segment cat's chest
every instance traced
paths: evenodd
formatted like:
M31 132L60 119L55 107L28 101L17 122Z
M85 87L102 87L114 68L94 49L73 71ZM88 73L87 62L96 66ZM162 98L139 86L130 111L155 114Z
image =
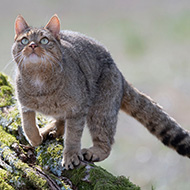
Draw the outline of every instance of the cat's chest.
M33 86L36 88L42 89L45 85L44 86L44 81L39 78L35 78L37 79L33 80Z
M55 115L62 114L63 111L67 111L69 103L68 100L63 97L58 96L60 95L54 94L53 95L37 97L35 98L36 102L36 111L38 111L47 115Z
M23 88L23 87L22 83L18 83L17 86L17 90L18 98L22 106L24 106L32 110L43 113L43 114L53 116L65 115L65 112L68 117L80 111L83 100L82 98L79 98L78 93L71 93L71 92L70 88L66 88L62 85L60 85L56 88L51 88L43 83L43 81L36 79L35 83L32 83L36 85L31 85L30 88ZM46 86L46 88L43 87Z
M66 104L67 101L65 99L65 103L56 97L56 95L51 95L47 96L43 96L35 97L36 103L36 111L37 111L41 112L47 115L53 115L60 114L65 107L67 107Z
M54 117L61 116L65 116L71 113L74 108L74 111L76 107L79 107L73 102L75 102L74 99L72 100L69 98L63 95L63 92L62 94L58 93L54 93L51 95L30 97L28 96L21 100L21 104L24 106L28 107L28 108L42 113L46 115L49 115Z

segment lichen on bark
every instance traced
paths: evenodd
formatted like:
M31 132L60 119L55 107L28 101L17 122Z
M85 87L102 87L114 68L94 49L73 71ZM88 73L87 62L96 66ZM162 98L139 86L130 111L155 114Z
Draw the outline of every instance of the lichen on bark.
M35 190L33 189L46 190L53 189L60 190L70 190L74 189L81 190L134 190L140 190L140 188L130 182L126 177L122 176L117 177L111 174L102 168L90 163L83 162L82 165L72 170L66 171L61 165L62 155L64 147L64 139L48 139L39 146L35 148L29 145L23 134L21 126L21 120L16 101L14 97L14 90L7 76L1 73L0 74L0 189L9 190L16 189L23 190L28 189ZM47 122L43 116L39 115L37 118L39 126L43 127Z
M13 104L14 102L13 93L13 89L9 81L8 82L8 78L7 76L2 74L1 72L0 75L0 107L8 106Z

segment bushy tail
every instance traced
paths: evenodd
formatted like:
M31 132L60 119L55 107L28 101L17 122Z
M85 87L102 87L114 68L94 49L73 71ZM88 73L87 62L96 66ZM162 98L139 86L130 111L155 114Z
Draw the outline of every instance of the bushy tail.
M162 108L150 98L144 94L140 92L125 81L124 82L124 93L122 102L121 107L122 110L136 119L141 123L154 135L166 145L174 149L180 154L184 156L188 156L190 159L190 133L185 130L172 118L165 112L164 112Z

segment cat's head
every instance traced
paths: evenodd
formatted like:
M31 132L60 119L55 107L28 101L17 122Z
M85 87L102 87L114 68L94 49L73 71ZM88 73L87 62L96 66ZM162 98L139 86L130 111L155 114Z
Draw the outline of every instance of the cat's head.
M41 28L36 28L30 27L21 15L20 15L16 18L15 25L15 41L13 45L12 52L14 59L18 65L19 69L35 68L40 67L54 67L59 65L62 59L62 56L60 48L60 41L59 37L60 29L60 23L59 19L56 14L53 16L45 27Z

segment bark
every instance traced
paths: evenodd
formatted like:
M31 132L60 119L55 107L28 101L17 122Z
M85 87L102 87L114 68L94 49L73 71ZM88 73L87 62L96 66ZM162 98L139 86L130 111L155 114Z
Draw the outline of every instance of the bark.
M83 162L79 167L73 170L65 171L61 164L63 148L64 148L64 139L48 139L41 145L35 148L31 147L25 139L21 126L21 121L17 103L14 97L14 90L9 81L7 76L0 73L0 189L7 190L17 189L22 190L47 190L72 190L70 189L77 190L96 190L140 190L140 188L130 182L126 177L122 176L117 177L111 174L102 168L95 165L96 164ZM47 122L44 116L38 115L37 120L40 127L44 126Z

